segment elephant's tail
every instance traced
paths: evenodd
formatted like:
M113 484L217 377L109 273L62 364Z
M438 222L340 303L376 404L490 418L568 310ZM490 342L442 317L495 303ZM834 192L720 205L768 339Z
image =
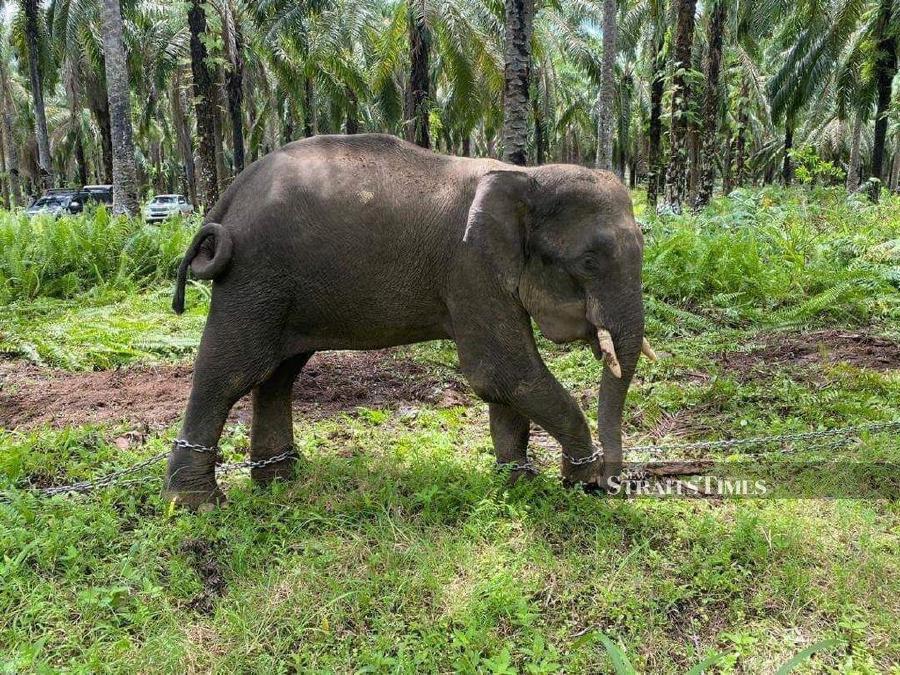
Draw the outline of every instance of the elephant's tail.
M210 280L217 278L225 269L231 260L233 249L233 240L227 230L218 223L206 223L196 234L178 268L176 285L172 305L173 310L179 315L184 312L186 278L189 266L196 278Z

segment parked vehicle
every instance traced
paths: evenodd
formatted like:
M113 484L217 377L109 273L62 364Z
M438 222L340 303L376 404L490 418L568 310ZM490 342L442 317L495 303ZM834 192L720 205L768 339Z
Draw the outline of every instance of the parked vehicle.
M187 216L193 213L193 207L183 195L173 194L156 195L147 205L144 210L144 214L145 220L149 223L160 222L170 217L177 215Z
M97 203L109 204L113 203L113 185L84 185L82 191L88 194L91 200Z
M47 214L57 217L66 213L75 214L81 213L85 207L101 204L111 205L113 201L112 185L86 185L81 188L56 188L47 190L44 195L34 201L24 212L28 215Z
M88 194L76 189L50 189L25 210L26 215L33 216L40 214L47 214L56 217L67 213L76 214L82 212L87 198L89 198Z

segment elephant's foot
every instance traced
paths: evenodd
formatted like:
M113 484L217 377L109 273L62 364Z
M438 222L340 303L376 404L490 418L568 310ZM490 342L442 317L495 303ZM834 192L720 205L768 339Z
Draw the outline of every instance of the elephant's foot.
M563 484L568 487L581 486L585 492L593 494L606 494L614 490L617 476L621 473L621 468L599 458L594 461L583 464L576 465L563 458L562 475Z
M186 508L190 511L201 511L221 505L228 499L217 485L213 483L212 487L192 488L172 488L167 485L162 492L162 498L169 503L174 502L177 506Z
M515 465L512 467L508 467L503 464L497 464L497 470L507 472L506 481L510 487L520 482L525 482L533 480L537 474L537 470L530 465L524 466Z
M166 478L161 496L168 502L174 502L178 505L192 511L202 510L206 507L220 505L226 501L225 495L218 486L215 476L215 456L197 453L191 450L175 449L169 456Z
M272 460L272 462L263 466L251 468L251 478L258 485L265 486L277 480L289 480L295 477L297 472L299 456L292 446L281 451L268 453L261 456L253 454L253 461L263 461ZM285 452L290 454L279 459Z

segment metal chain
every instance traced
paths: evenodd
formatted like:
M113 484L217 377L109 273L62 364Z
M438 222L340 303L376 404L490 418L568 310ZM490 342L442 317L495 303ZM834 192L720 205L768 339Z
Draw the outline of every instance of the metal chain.
M125 480L126 476L131 476L151 467L167 457L170 452L166 451L157 454L122 470L116 471L93 480L82 481L67 485L34 489L30 491L41 496L49 497L61 494L78 493L82 494L115 484L122 485L137 484L153 480L153 476ZM216 466L216 475L223 475L243 469L261 468L284 461L290 458L300 458L294 446L290 446L287 450L268 458L261 460L248 460L230 463L221 463ZM177 447L187 448L197 452L207 453L212 450L206 447L187 443L179 439L173 444Z
M516 471L524 471L536 475L539 473L539 469L534 465L526 449L525 462L497 462L496 467L498 470L511 472Z
M220 464L216 469L217 475L222 475L243 469L248 469L261 468L284 461L291 458L295 459L299 459L300 455L292 445L288 449L278 454L263 460L247 460L239 462Z
M900 432L900 419L895 421L871 423L835 429L739 439L732 439L665 445L653 445L635 446L628 451L658 454L679 451L722 449L798 441L816 441L831 439L827 447L837 448L848 443L853 436L860 432L880 432L894 430ZM125 478L146 470L168 456L167 451L154 455L131 466L92 480L82 481L68 485L47 487L30 490L34 494L45 496L74 493L85 493L114 484L131 484L145 482L153 477L135 478ZM243 469L261 468L300 456L292 445L283 452L262 460L248 460L230 463L218 463L216 473L222 475ZM562 457L574 466L579 466L593 462L603 457L602 447L597 446L592 454L581 458L576 458L563 453ZM510 470L521 470L536 474L539 470L526 455L526 463L498 463L498 468ZM203 453L215 453L220 458L219 449L190 443L178 438L173 446ZM644 476L628 477L640 480ZM9 500L8 496L0 495L4 499Z
M206 446L191 443L183 439L176 439L173 443L174 449L185 449L204 454L212 454L216 456L218 462L221 457L221 452L218 446Z
M75 493L84 493L119 482L126 476L138 473L162 460L169 454L165 451L124 469L110 473L97 479L83 481L68 485L45 487L33 491L44 496L53 496L58 494Z
M737 447L760 445L760 446L797 441L815 441L832 437L840 437L835 447L845 444L852 436L861 431L875 432L893 430L900 431L900 420L872 423L840 428L808 432L802 432L763 437L755 437L663 445L654 445L634 446L628 449L632 452L639 452L655 454L661 454L677 451L685 451L719 449L729 449Z
M580 466L591 463L603 458L604 454L602 446L598 444L594 444L595 449L593 453L585 457L579 458L574 457L563 452L561 453L563 458L572 466Z

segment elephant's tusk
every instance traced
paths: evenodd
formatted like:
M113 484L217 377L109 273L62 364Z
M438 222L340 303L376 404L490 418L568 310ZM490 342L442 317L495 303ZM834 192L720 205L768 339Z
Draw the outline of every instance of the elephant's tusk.
M651 362L655 362L658 358L652 347L647 339L643 338L641 351Z
M601 328L597 330L597 335L601 350L604 354L604 361L614 376L618 378L622 377L621 369L610 332Z

